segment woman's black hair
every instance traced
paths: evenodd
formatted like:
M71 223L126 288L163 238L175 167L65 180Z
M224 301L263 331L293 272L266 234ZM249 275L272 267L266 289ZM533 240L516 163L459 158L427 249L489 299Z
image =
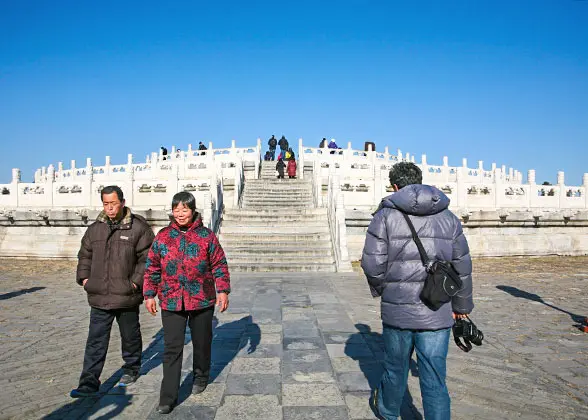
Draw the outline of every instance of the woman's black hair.
M175 194L172 199L172 210L176 208L180 203L192 210L195 215L197 213L196 208L196 201L192 193L186 191L182 191Z

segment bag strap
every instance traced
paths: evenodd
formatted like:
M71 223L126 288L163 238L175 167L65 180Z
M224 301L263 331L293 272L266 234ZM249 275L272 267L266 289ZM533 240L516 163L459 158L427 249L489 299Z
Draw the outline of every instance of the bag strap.
M401 212L405 219L410 229L412 234L412 238L416 245L418 249L421 259L423 265L427 270L429 269L430 261L428 257L420 239L418 236L413 224L409 217L405 212Z

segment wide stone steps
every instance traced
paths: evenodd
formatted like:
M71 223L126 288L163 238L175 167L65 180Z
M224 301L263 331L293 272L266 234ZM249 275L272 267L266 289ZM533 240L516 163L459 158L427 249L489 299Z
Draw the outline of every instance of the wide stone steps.
M228 243L247 243L248 240L251 244L253 241L266 243L269 242L279 242L283 243L296 242L314 243L316 241L331 241L330 233L305 233L299 234L293 233L289 234L268 232L262 233L224 233L225 227L221 228L221 238Z
M329 243L327 242L325 247L318 248L309 246L308 248L302 248L299 246L289 246L285 243L278 247L274 246L263 246L255 244L249 247L238 247L240 246L231 247L230 251L226 251L227 257L238 257L259 254L270 256L281 255L296 255L300 257L311 257L332 256L332 250Z
M329 234L329 229L328 225L318 224L315 221L313 224L289 225L285 223L281 226L254 225L252 226L237 225L231 224L223 228L223 234L232 234L255 235L266 234L281 235L294 234L298 235L305 234Z
M334 272L336 269L326 209L313 207L312 183L306 180L290 179L277 180L275 173L276 162L262 162L261 179L246 180L240 209L228 209L224 212L221 225L219 239L225 251L230 270L249 272L270 272L274 271L297 272Z
M310 264L298 262L293 264L268 262L260 263L231 264L231 261L228 261L230 271L249 272L335 272L336 268L334 262L329 264L319 263L314 263Z
M242 256L227 255L227 261L231 264L242 264L253 263L290 264L294 265L298 263L301 264L313 264L317 263L322 264L328 264L333 262L333 256L324 256L320 257L314 256L310 257L306 256L307 257L296 255L259 255L256 257L252 255L240 255Z

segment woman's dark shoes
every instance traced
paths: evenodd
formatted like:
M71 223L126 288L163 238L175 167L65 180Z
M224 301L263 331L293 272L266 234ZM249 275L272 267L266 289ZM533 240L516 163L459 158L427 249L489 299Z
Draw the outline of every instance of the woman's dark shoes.
M161 414L167 414L171 413L173 409L173 405L159 405L157 408L157 412Z

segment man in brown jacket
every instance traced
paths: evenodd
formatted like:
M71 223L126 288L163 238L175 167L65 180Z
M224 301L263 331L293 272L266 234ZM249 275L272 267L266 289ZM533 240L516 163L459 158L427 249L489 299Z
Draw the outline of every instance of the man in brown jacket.
M119 327L122 344L123 373L118 386L127 386L137 380L141 364L142 342L139 320L139 308L143 300L142 294L143 276L147 255L154 238L153 232L144 218L131 212L125 204L122 190L117 186L107 186L101 192L103 210L93 224L89 226L81 241L81 247L79 251L76 281L86 290L90 307L90 325L79 386L70 393L72 398L88 397L98 392L100 385L100 377L107 354L112 323L116 317Z

